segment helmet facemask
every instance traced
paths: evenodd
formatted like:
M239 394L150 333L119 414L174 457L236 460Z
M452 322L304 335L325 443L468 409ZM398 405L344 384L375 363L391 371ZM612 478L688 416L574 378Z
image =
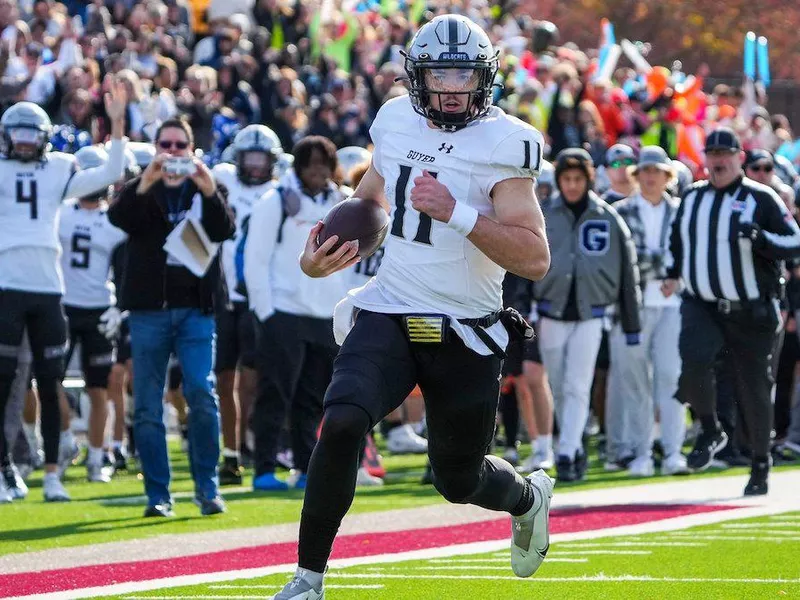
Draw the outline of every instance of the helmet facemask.
M3 137L4 153L10 158L26 162L40 160L45 152L48 141L48 137L46 132L32 127L18 126L6 128L3 133Z
M246 185L256 186L266 183L272 179L275 157L271 152L266 152L262 150L247 150L238 152L237 161L237 171L239 180Z
M491 91L497 69L497 57L478 61L434 61L422 54L417 60L407 57L406 70L409 80L409 94L414 110L436 126L448 131L455 131L486 115L492 103Z

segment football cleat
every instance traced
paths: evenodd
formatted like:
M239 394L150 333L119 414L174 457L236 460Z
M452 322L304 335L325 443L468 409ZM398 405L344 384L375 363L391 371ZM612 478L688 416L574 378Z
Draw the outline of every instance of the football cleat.
M544 560L549 548L549 512L553 489L555 481L542 470L538 470L526 477L535 491L534 504L528 512L518 517L512 516L511 564L513 572L519 577L529 577L536 572Z

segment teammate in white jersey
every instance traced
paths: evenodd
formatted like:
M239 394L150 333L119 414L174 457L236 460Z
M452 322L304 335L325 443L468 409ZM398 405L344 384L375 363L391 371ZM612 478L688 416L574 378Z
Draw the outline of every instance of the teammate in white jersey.
M247 298L237 289L243 265L236 266L237 249L246 233L252 207L269 191L274 188L273 171L282 150L279 139L272 130L263 125L254 124L246 127L237 134L231 144L234 164L224 163L217 164L212 171L217 183L227 189L228 203L234 213L236 221L236 235L222 244L221 260L228 291L228 302L217 310L216 371L224 449L222 453L224 463L219 471L220 485L240 485L242 481L242 469L240 465L240 450L243 438L240 424L242 420L246 423L253 400L257 383L255 368L255 332L253 319L248 307ZM239 368L239 386L235 391L237 367Z
M82 347L80 361L89 398L91 402L88 427L87 479L91 482L109 483L112 472L103 465L104 432L108 415L108 383L115 356L114 342L123 318L117 308L113 285L109 279L113 251L127 239L127 235L108 221L106 200L109 194L108 188L97 193L64 203L60 212L59 233L62 249L61 265L64 275L65 291L63 302L68 322L69 347L65 363L68 363L77 343ZM90 146L80 149L75 155L81 170L99 167L108 162L108 155L100 146Z
M64 290L63 277L60 266L57 216L63 199L85 196L106 188L122 176L124 165L124 118L127 99L122 83L115 83L105 98L106 111L112 122L112 146L108 163L98 168L79 171L74 156L48 151L52 126L46 113L35 104L21 102L8 109L0 120L1 153L0 160L0 421L4 421L4 412L16 370L16 354L25 326L29 334L41 407L41 425L45 454L44 497L46 501L67 501L69 497L58 478L57 467L59 447L60 412L58 401L58 386L62 376L67 334L61 299ZM8 450L0 422L0 462L7 462Z
M517 576L530 576L538 569L549 547L548 517L553 481L541 470L523 479L507 461L486 454L492 439L499 392L500 370L508 335L529 335L529 328L517 313L502 311L501 285L506 269L531 280L541 280L549 266L549 254L542 215L535 197L534 180L540 164L543 140L539 132L491 105L491 91L499 60L486 33L463 16L443 15L420 28L405 56L410 95L392 100L381 108L370 131L376 147L371 166L354 193L357 197L373 200L390 210L392 224L384 258L376 277L351 295L337 310L340 331L354 321L336 360L333 378L326 394L323 427L311 461L300 528L299 567L294 579L276 596L276 600L316 600L323 597L323 576L337 529L352 500L361 438L377 421L401 403L418 382L425 398L433 483L447 500L511 513L513 517L512 567ZM300 263L306 275L322 277L355 263L358 242L348 242L328 256L337 236L318 246L314 240L322 227L313 228Z

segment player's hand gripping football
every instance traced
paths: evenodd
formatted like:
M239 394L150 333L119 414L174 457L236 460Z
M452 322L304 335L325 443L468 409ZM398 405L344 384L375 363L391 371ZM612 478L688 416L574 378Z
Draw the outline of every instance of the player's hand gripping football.
M331 274L354 265L359 261L357 240L343 243L339 248L330 254L328 254L338 241L338 236L334 235L329 238L320 246L317 242L317 236L321 231L324 224L320 221L312 229L307 240L304 251L300 258L301 269L307 275L314 278L325 277Z
M424 169L422 176L415 178L410 197L413 208L418 211L426 214L433 219L447 223L452 216L456 201L445 185L440 182L432 175Z

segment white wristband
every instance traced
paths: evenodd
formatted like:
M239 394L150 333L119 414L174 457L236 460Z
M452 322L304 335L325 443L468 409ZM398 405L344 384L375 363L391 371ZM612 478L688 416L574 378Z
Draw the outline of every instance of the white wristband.
M465 203L456 201L451 217L447 223L447 225L464 236L468 236L474 228L477 222L479 215L478 211Z

